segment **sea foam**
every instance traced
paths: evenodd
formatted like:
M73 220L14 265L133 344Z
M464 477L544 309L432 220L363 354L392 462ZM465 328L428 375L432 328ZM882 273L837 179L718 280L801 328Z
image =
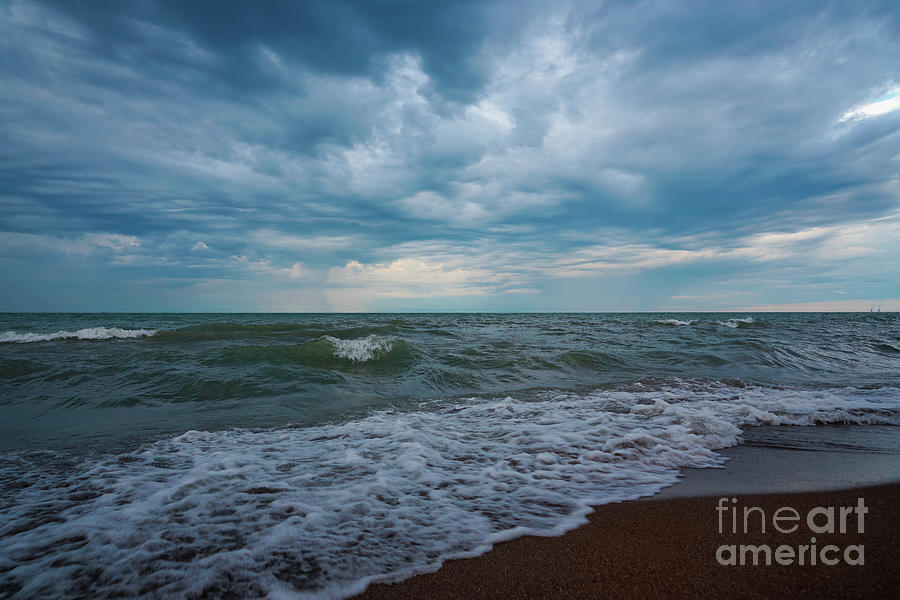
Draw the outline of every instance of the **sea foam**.
M156 335L158 330L146 329L125 329L113 327L93 327L70 331L59 331L51 333L34 333L28 332L22 333L11 331L0 333L0 343L25 343L72 339L85 340L96 340L130 338L136 338Z
M350 339L341 339L326 335L321 338L328 341L333 345L335 357L341 358L361 363L369 361L391 350L395 341L393 337L372 334L365 337Z
M372 581L397 579L438 568L446 558L479 554L499 541L527 534L556 535L583 523L592 505L649 495L676 481L683 467L719 467L725 460L714 450L738 444L743 426L761 424L871 423L900 424L900 389L807 391L753 387L738 388L723 383L677 382L650 390L636 385L616 391L429 402L409 411L381 410L356 420L307 427L209 432L191 431L131 453L76 460L48 453L6 455L0 477L16 485L3 487L0 509L0 583L23 597L84 595L136 597L205 596L342 598L357 592Z

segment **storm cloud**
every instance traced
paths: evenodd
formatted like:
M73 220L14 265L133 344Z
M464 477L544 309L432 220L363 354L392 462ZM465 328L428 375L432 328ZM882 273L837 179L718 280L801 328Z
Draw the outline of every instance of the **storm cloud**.
M497 310L866 309L875 302L900 310L900 12L894 3L759 2L740 6L713 2L263 2L98 2L9 0L0 4L0 262L4 280L0 310Z

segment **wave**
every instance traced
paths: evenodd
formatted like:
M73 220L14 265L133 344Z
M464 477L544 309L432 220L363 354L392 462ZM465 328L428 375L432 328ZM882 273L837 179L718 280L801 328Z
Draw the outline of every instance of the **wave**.
M392 350L395 339L390 337L384 337L373 334L364 338L348 339L339 339L332 336L323 336L323 339L331 343L334 349L335 356L355 362L360 363L369 361Z
M731 328L737 328L748 325L754 323L754 319L751 317L744 318L735 318L729 319L722 321L717 321L718 324Z
M350 366L363 366L369 364L375 366L400 365L412 356L413 350L409 343L401 338L371 334L362 338L342 339L331 336L324 336L299 344L238 345L223 349L219 354L204 362L211 364L225 364L238 365L248 363L299 364L322 368L334 368L339 369Z
M56 455L9 454L0 467L0 480L11 481L0 509L0 534L6 550L0 566L0 583L24 597L64 597L89 590L93 596L299 596L339 598L359 592L371 582L395 580L438 568L445 559L482 553L500 541L527 534L558 535L583 523L591 506L649 495L676 481L683 467L717 467L725 461L715 450L738 444L743 426L763 424L871 423L900 424L900 389L857 390L849 388L813 391L732 386L726 383L678 382L575 394L548 393L530 398L475 399L425 403L412 411L383 410L352 421L297 428L186 433L125 454L76 461Z
M885 353L900 353L900 347L891 344L886 342L881 342L873 345L874 349L880 352Z
M372 334L364 337L343 339L327 335L300 345L293 354L297 362L311 366L344 370L363 367L382 369L402 368L415 354L413 346L402 338Z
M154 336L159 331L151 329L125 329L113 327L93 327L70 331L59 331L51 333L21 333L13 331L6 331L0 335L0 343L25 343L72 339L85 340L126 339Z
M732 328L737 328L749 325L755 322L752 317L748 317L744 318L733 318L725 320L715 321L716 324ZM655 323L671 326L685 326L697 324L700 321L692 319L686 321L673 318L655 320Z
M393 327L387 326L337 328L290 324L258 324L213 323L166 330L144 328L132 329L100 326L69 331L63 330L45 333L7 331L0 334L0 343L22 343L64 340L94 340L154 337L160 341L181 342L260 338L275 339L327 339L334 345L338 356L359 362L364 362L385 348L390 336L382 335L394 331Z
M558 357L561 362L575 367L593 369L598 371L611 368L618 368L625 365L624 361L620 358L614 355L597 351L571 351L563 353ZM553 368L555 365L544 360L542 365Z

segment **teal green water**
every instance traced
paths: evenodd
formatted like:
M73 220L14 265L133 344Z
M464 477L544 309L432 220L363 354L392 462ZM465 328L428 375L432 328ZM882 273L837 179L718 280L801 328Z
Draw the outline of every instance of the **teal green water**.
M190 430L306 423L350 417L363 408L401 406L431 398L529 393L538 390L579 390L592 387L673 379L739 380L747 383L808 389L837 386L892 386L900 383L900 316L893 314L700 314L295 314L2 314L0 325L0 448L101 448ZM151 334L133 338L115 337L141 330ZM343 355L335 348L335 339L349 344Z

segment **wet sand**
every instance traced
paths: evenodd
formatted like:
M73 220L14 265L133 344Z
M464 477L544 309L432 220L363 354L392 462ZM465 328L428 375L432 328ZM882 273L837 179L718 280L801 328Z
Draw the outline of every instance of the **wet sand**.
M374 584L357 598L369 600L379 599L616 598L757 598L805 596L827 598L900 598L900 483L835 490L836 484L847 482L847 466L864 459L872 471L892 475L900 462L895 454L820 452L751 447L730 449L732 461L726 469L689 473L685 481L652 498L597 507L586 525L555 538L525 537L502 543L480 557L448 561L438 572L420 575L396 584ZM861 497L867 509L861 534L855 512L846 514L847 533L816 533L807 528L806 515L815 507L834 507L838 529L840 507L856 507ZM720 545L769 545L773 552L771 565L720 565L715 554ZM773 554L776 548L785 544L800 553L800 545L811 546L811 537L816 537L816 565L810 565L809 548L805 552L805 564L778 565ZM773 528L771 519L778 508L795 508L801 519L795 533L781 533ZM738 534L732 533L731 512L723 512L723 530L720 534L717 505L721 496L737 497ZM743 533L743 507L762 507L767 517L766 532L761 534L757 510L750 513L748 533ZM844 552L851 545L863 545L863 565L847 564ZM789 485L784 473L792 474L798 488L821 487L826 491L783 492ZM826 558L840 558L838 565L822 564L821 549L830 544L839 549L826 551ZM779 469L767 481L764 472L777 462ZM772 493L746 493L752 485L757 490L779 490ZM872 483L872 477L863 477L859 483ZM855 549L846 556L858 561ZM782 521L782 529L790 529L790 521Z
M766 534L732 535L726 520L725 533L718 534L717 498L696 498L630 502L600 506L589 518L589 523L558 538L524 537L501 544L481 557L449 561L438 571L394 584L375 584L358 598L372 599L531 598L755 598L804 596L826 598L900 598L900 484L881 486L840 491L739 496L740 506L761 506L769 516L779 507L793 507L802 515L815 506L855 506L861 497L870 511L865 515L864 534L850 526L848 534L816 534L818 549L832 543L842 550L852 544L864 545L864 565L848 565L842 560L838 565L776 565L720 565L716 559L717 548L723 544L768 544L772 546L810 544L810 531L802 526L795 534L781 534L768 527Z

